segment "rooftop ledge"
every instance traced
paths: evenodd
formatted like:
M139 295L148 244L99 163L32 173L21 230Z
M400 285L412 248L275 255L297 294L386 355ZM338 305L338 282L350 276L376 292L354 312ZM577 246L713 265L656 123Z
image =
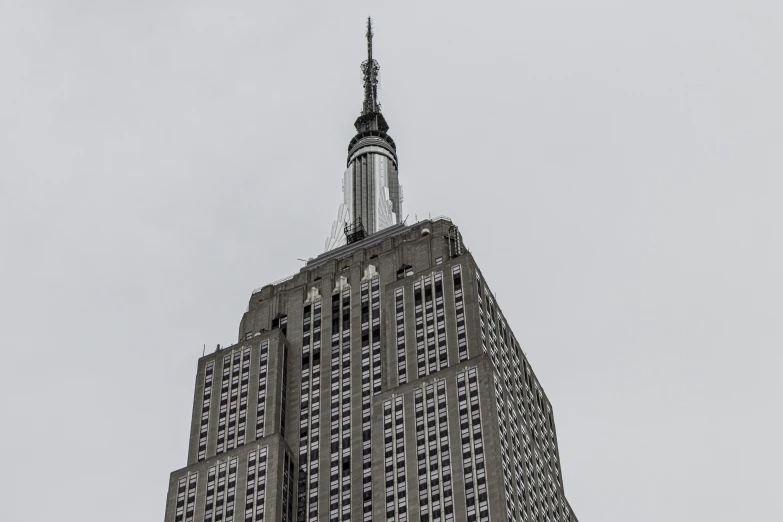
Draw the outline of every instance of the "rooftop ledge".
M406 225L403 223L397 224L370 235L359 241L333 249L307 261L306 265L300 271L313 268L323 264L333 259L343 257L347 254L359 248L365 248L397 234L414 226L427 221L433 222L440 221L444 221L453 222L449 217L441 215L423 220L411 225ZM267 286L275 286L295 278L296 273L257 288L253 290L252 294L256 294Z

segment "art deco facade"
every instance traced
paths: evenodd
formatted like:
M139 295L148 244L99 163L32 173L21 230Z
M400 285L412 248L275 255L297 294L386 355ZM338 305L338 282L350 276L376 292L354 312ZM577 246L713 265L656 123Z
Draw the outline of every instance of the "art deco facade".
M577 521L565 497L552 407L457 227L449 218L437 218L408 225L399 222L400 203L396 152L374 97L377 65L370 56L365 66L365 108L349 150L346 196L341 212L362 220L364 232L316 257L293 277L254 290L239 327L239 342L198 360L187 466L171 474L164 522L348 521L394 521L569 522ZM333 239L349 228L334 227Z

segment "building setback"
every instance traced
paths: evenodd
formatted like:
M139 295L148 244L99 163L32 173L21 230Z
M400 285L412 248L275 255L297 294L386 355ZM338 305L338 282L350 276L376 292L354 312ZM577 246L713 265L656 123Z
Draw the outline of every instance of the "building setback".
M399 221L402 200L397 175L397 152L377 103L377 63L371 57L372 30L368 20L368 60L364 63L365 101L349 151L344 200L325 253L313 259L293 277L254 290L239 326L239 342L198 359L187 466L171 474L164 522L347 521L409 521L576 522L565 496L552 407L454 222L444 216L407 225Z

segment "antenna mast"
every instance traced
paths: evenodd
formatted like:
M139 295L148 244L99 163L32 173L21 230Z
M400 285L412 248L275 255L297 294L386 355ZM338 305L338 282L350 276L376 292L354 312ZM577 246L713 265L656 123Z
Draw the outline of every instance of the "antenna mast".
M362 63L361 67L363 75L365 93L362 114L362 115L380 112L380 106L377 101L377 90L379 70L379 64L372 56L372 41L373 35L371 18L368 16L367 25L367 49L368 55L367 60Z

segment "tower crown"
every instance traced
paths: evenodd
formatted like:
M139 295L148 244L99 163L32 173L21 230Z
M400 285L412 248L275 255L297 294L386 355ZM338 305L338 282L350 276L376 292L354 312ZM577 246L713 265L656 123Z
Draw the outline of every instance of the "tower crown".
M387 133L389 126L381 112L381 106L378 100L379 63L373 57L373 36L372 21L368 16L366 33L367 45L367 59L361 63L364 95L361 113L354 123L357 133L350 142L348 147L347 168L344 175L343 187L344 201L339 207L338 217L326 242L326 251L344 244L394 225L400 222L402 198L398 177L398 162L395 142Z

